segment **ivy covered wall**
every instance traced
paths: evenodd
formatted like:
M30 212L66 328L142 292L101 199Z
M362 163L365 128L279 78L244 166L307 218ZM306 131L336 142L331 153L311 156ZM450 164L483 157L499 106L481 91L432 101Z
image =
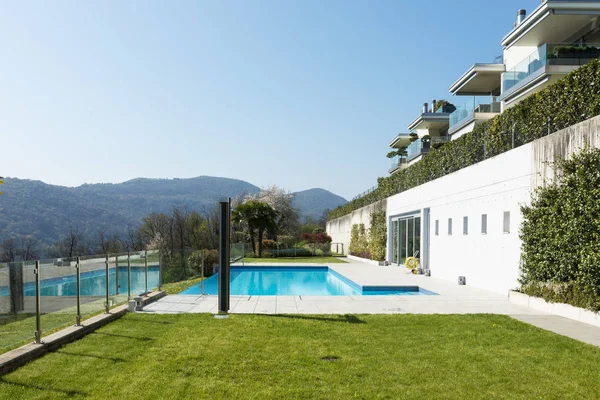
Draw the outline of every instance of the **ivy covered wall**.
M537 189L533 196L531 205L521 207L524 219L520 235L522 242L521 290L527 294L543 298L550 302L562 302L596 311L600 310L600 149L584 149L581 153L573 155L571 159L559 161L555 164L556 177L553 183Z
M365 196L348 203L331 211L329 219L338 218L367 205L415 187L517 147L600 114L600 60L594 60L572 72L556 83L533 95L489 121L476 127L474 131L448 143L437 149L432 149L429 154L417 163L388 177L379 178L377 189Z

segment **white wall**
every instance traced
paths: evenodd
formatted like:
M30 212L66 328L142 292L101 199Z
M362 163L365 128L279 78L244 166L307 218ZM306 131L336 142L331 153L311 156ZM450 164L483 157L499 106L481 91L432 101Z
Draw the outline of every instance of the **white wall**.
M430 207L430 243L429 266L433 276L455 282L460 275L465 276L469 285L505 294L517 285L520 245L518 231L521 221L520 204L528 202L530 198L531 178L531 145L526 145L389 198L387 204L388 230L390 217ZM503 211L511 211L511 231L507 235L502 232ZM488 235L481 235L481 217L484 213L488 215ZM463 216L468 216L469 230L467 235L463 235ZM448 217L453 219L453 232L451 236L447 234ZM439 236L435 235L435 220L439 220ZM390 243L388 243L388 260L390 257Z
M350 239L352 225L357 224L364 224L366 229L370 229L370 216L373 211L385 211L386 207L386 200L385 200L363 207L344 216L327 222L326 229L327 233L332 237L332 250L336 251L336 243L340 243L343 244L343 254L348 254L348 250ZM342 253L342 251L339 247L337 252Z
M456 282L459 276L465 276L468 285L504 294L518 285L521 244L518 233L522 222L520 206L529 203L533 189L553 178L552 162L559 158L567 158L587 145L593 148L600 148L600 115L497 156L391 197L378 204L386 209L389 233L390 219L396 216L430 208L429 228L430 234L429 266L432 276ZM328 232L335 242L344 240L349 243L351 225L362 221L368 228L370 212L376 205L371 205L328 223ZM503 214L506 210L510 212L510 233L503 233ZM481 214L487 214L487 234L481 235ZM469 235L463 235L463 216L469 216ZM447 218L453 219L453 235L447 235ZM439 235L435 235L435 220L439 220ZM386 260L391 261L389 239ZM421 243L426 242L422 234Z

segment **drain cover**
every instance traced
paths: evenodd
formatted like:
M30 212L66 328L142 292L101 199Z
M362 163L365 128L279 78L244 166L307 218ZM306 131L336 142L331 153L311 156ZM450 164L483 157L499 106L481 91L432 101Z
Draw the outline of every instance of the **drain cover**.
M334 362L339 360L341 358L337 356L326 356L321 358L321 360L328 362Z

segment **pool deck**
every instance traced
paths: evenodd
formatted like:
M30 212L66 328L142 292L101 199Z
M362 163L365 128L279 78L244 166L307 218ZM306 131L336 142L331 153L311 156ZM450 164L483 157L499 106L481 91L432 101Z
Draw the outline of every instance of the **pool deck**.
M396 266L378 267L358 262L343 264L325 264L330 268L361 286L416 286L438 294L436 295L384 295L354 296L231 296L231 314L427 314L496 314L507 315L527 323L600 347L600 328L542 312L512 304L508 301L508 293L503 295L430 277L412 274L405 269ZM217 295L170 295L144 308L145 313L217 313ZM288 264L289 268L301 265ZM261 263L254 266L270 265ZM272 266L282 266L273 262Z

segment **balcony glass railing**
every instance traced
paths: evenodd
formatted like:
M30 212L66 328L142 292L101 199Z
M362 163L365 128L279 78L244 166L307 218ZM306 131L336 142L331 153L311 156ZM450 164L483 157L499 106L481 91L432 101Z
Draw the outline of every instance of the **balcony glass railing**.
M441 136L439 137L432 137L425 141L420 138L411 143L407 148L406 153L406 162L409 162L420 155L428 153L431 147L435 143L441 143L446 142L450 139L446 136Z
M397 155L391 159L390 168L390 172L394 171L402 165L407 163L407 156L405 155Z
M576 44L552 43L545 43L514 67L502 74L502 91L504 92L518 85L547 65L553 65L576 66L583 65L595 58L600 57L600 44L588 44L584 45Z
M449 124L449 130L451 130L455 127L459 126L463 123L474 118L476 113L500 113L500 103L495 101L491 96L478 96L469 98L467 102L460 106L450 115Z

